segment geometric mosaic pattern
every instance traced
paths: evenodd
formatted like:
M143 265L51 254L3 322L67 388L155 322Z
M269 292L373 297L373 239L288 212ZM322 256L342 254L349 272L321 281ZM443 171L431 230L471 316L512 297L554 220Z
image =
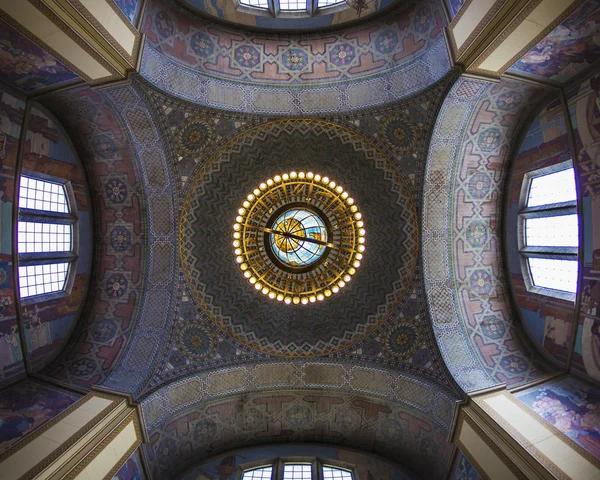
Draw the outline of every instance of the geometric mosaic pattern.
M395 11L389 22L368 24L351 32L299 36L291 35L254 34L217 26L199 19L190 19L184 14L158 0L152 0L147 10L144 24L147 37L140 73L149 81L163 90L191 102L238 112L296 115L340 112L384 104L418 92L437 81L449 71L450 63L442 31L443 25L441 6L433 0L417 8L413 5Z
M450 447L446 440L454 407L453 401L434 386L418 379L379 369L371 369L329 362L281 362L238 367L211 372L171 384L146 399L143 404L143 414L151 441L147 450L154 478L174 477L176 472L208 456L246 446L276 441L329 443L354 446L397 459L427 478L440 478L450 453Z
M137 81L130 85L107 89L106 95L122 119L131 137L139 163L147 206L147 219L148 225L146 249L148 253L147 277L141 293L141 307L132 338L118 366L103 384L109 388L136 394L142 390L159 355L164 338L164 330L167 326L168 319L173 318L177 303L178 282L176 245L177 231L175 224L175 212L179 210L178 204L177 184L174 180L171 163L167 161L167 155L152 113L137 86Z
M403 179L404 175L371 144L349 130L334 124L310 120L286 120L261 125L239 135L198 168L188 184L180 222L180 252L186 279L193 296L206 315L222 329L248 347L273 355L301 357L323 355L346 347L361 340L393 315L412 279L417 259L418 226L411 194ZM272 301L249 286L231 255L229 243L219 240L231 235L233 223L244 195L264 179L283 172L301 168L334 178L345 188L354 193L366 221L368 248L361 263L361 268L342 292L326 302L304 306L285 305Z
M525 84L503 80L499 85L480 80L460 78L446 98L439 114L430 146L424 195L422 236L425 280L430 311L438 345L447 365L458 384L467 392L504 383L512 385L532 380L544 371L530 346L518 333L506 298L508 292L504 282L499 222L506 164L511 145L505 140L511 137L523 112L537 100L536 88Z
M47 376L83 388L102 383L117 364L132 331L140 304L140 293L145 275L146 249L142 248L146 236L144 195L137 163L129 138L114 110L103 93L84 88L44 97L44 105L53 111L69 133L89 178L90 197L94 208L93 270L87 296L87 304L82 307L81 316L66 348L42 373Z

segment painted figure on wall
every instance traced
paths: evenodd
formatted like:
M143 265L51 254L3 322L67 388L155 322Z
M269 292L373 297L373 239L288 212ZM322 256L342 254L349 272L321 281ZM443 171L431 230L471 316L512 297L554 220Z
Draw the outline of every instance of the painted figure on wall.
M573 378L565 378L560 380L517 393L516 397L539 415L588 451L597 458L600 458L600 392L594 390L589 386Z
M55 58L36 45L27 38L4 22L0 21L0 72L3 78L15 85L26 93L31 93L41 89L80 78Z
M30 381L23 381L0 392L0 453L8 448L26 436L31 430L39 427L53 418L75 402L79 397L79 395L71 393Z
M549 78L556 81L565 82L597 60L600 53L600 6L596 1L588 0L569 17L551 32L516 63L511 69L516 72Z

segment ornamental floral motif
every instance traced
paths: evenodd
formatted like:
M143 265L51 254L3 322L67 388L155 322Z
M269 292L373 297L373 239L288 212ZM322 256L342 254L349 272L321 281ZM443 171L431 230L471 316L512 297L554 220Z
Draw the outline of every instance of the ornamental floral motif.
M482 270L476 270L471 276L469 281L470 287L473 292L478 295L487 295L490 293L492 286L492 280L490 275L486 271Z
M330 59L333 64L339 67L342 67L351 64L355 57L355 51L354 47L347 43L343 43L335 46L330 53Z
M419 334L417 328L412 324L408 322L402 322L390 330L386 337L385 344L388 351L393 355L402 358L410 356L417 349L419 341Z
M208 332L202 327L198 325L188 325L181 330L179 340L180 347L184 355L196 358L200 358L206 356L212 349L212 341Z
M245 411L243 415L237 417L237 422L240 427L245 430L256 430L264 428L264 419L265 415L262 411L256 408L250 408Z
M244 67L253 68L259 63L260 59L260 55L257 49L251 46L244 46L238 46L234 51L234 58L239 65Z
M419 138L419 126L408 117L400 116L395 116L387 118L382 124L381 133L384 138L393 150L400 154L404 154L411 153L416 147L417 142Z
M213 125L208 121L197 117L189 120L181 130L178 136L178 147L181 155L190 157L199 154L211 140L213 133Z
M376 50L380 53L389 53L395 50L398 44L398 38L397 33L393 30L386 30L376 37L375 46Z
M214 51L214 43L209 36L203 33L196 33L191 37L190 42L190 46L196 55L203 57L209 57Z
M88 376L94 372L96 365L91 359L87 358L81 358L69 365L69 371L73 376L80 377Z
M114 298L118 298L122 296L125 292L127 288L128 283L124 276L120 274L116 274L111 276L106 283L106 292L108 296Z
M95 154L101 158L106 160L115 157L118 151L115 143L113 139L107 135L102 134L94 137L92 141L92 148Z
M400 441L403 436L403 428L402 424L398 421L393 419L388 419L383 422L381 427L381 431L384 437L390 440L395 441Z
M103 319L98 322L95 325L91 335L94 341L101 342L105 342L112 339L116 333L117 327L115 322L111 319Z
M174 29L174 25L172 20L166 12L161 11L156 14L154 23L157 31L162 38L167 38L172 36Z
M487 241L488 237L487 227L481 222L473 222L467 227L466 234L466 239L469 244L473 247L480 247L484 245Z
M489 194L491 187L491 180L488 174L482 173L475 173L469 180L468 187L468 191L470 196L475 199L481 199L485 197Z
M510 354L502 358L500 362L500 366L505 370L513 374L520 374L526 371L528 366L526 361L522 358L514 354Z
M115 203L123 203L127 196L127 187L123 182L118 179L110 179L105 188L106 194L109 200Z
M303 50L299 49L290 49L282 55L282 60L283 64L287 69L296 71L304 69L308 63L308 55Z
M207 441L207 439L211 439L215 436L217 428L215 422L210 419L204 418L197 423L194 429L194 436L195 440L201 443Z
M490 152L496 149L500 145L501 141L501 131L497 128L488 128L481 133L478 139L478 145L481 150L485 152Z
M508 92L499 96L497 100L496 99L496 104L499 109L507 111L512 109L521 104L523 97L521 93L517 92Z
M309 424L312 420L312 413L309 408L301 405L296 405L287 410L285 416L287 421L292 425L296 427L300 427Z
M131 233L126 227L122 226L117 226L112 229L110 236L110 244L114 250L119 252L126 251L130 247L131 243Z
M415 15L414 24L416 31L420 33L424 33L428 31L431 23L432 17L431 10L430 12L429 8L424 7L419 10Z
M499 339L503 337L506 330L504 323L500 318L489 316L485 317L481 323L482 332L489 338L493 340Z

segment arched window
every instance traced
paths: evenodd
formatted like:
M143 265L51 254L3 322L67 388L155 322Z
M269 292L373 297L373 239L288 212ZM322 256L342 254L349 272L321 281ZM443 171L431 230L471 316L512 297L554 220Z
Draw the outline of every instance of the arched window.
M327 460L311 457L281 457L272 460L257 462L241 465L236 480L358 480L355 472L353 466L337 461Z
M17 234L17 250L19 257L19 290L22 301L29 303L45 300L68 293L72 285L70 281L77 258L76 226L77 218L74 208L74 198L70 183L54 178L37 174L23 174L20 179L19 202L19 214Z
M348 0L233 0L238 10L245 13L282 18L291 18L306 17L324 14L330 14L350 7Z
M574 170L570 161L525 174L521 193L519 221L519 249L521 256L521 263L526 289L533 292L562 299L574 301L577 287L578 264L577 257L579 242L579 231L576 207L576 192Z

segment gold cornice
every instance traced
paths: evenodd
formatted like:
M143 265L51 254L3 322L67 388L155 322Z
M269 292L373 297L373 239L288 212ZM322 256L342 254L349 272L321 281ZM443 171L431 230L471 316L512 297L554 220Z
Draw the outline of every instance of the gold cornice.
M99 36L95 35L96 38L104 40L114 49L127 61L128 69L134 68L138 50L140 43L141 35L131 24L125 16L112 0L106 0L109 6L124 23L129 30L135 37L134 43L131 54L126 51L121 45L105 28L84 6L80 0L53 0L56 1L69 3L96 31ZM98 2L103 0L94 0Z
M47 10L57 19L67 26L69 31L64 31L83 48L98 61L102 60L106 68L117 73L121 77L125 77L134 66L130 62L131 56L122 47L116 48L117 42L95 18L76 0L28 0L41 11ZM135 40L139 43L139 33Z
M574 0L572 4L568 7L552 22L543 29L539 34L517 53L497 71L491 71L478 68L497 48L527 17L543 0L531 0L520 11L516 17L510 21L494 39L475 59L467 69L470 72L486 75L497 76L503 73L533 47L570 15L574 10L580 6L583 0Z
M111 424L110 430L107 434L103 436L102 440L93 446L88 446L78 453L77 457L74 461L75 465L70 468L67 473L57 472L56 479L63 479L68 480L76 478L92 461L96 459L101 452L128 426L133 423L136 439L133 444L129 447L107 474L102 478L110 480L141 443L142 439L138 416L136 410L129 410L120 416L116 421Z
M83 437L101 422L108 415L118 407L120 403L119 399L112 395L107 395L100 392L92 392L69 407L47 423L30 434L25 438L11 447L0 455L0 463L22 448L27 445L75 411L90 400L95 397L111 400L111 403L59 446L35 465L19 478L19 480L29 480L34 478L79 441Z

